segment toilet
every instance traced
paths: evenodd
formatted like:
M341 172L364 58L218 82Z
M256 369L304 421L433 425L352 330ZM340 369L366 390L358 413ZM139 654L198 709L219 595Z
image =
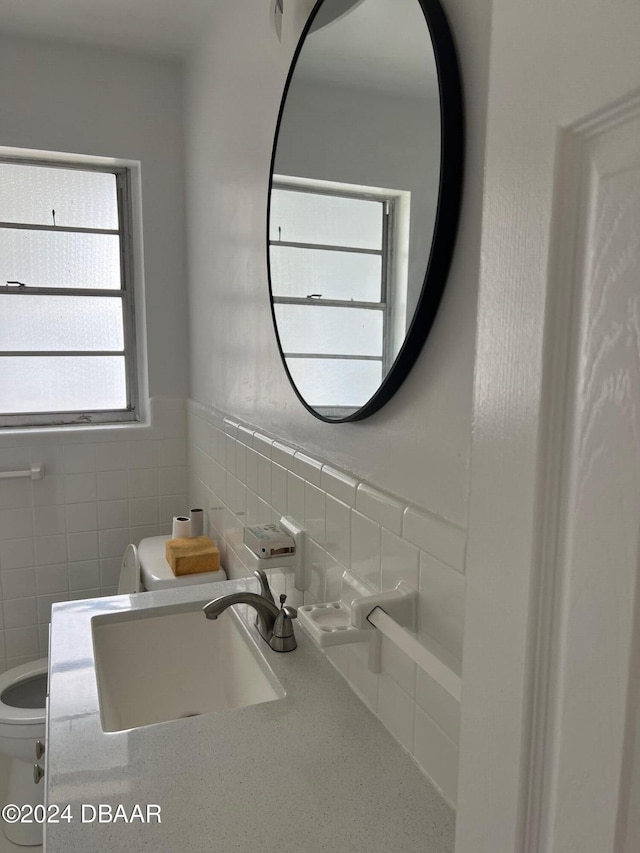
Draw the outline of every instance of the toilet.
M43 802L43 783L35 784L35 764L41 764L45 739L45 711L48 677L48 658L42 658L16 667L0 675L0 752L10 757L9 782L6 802L20 806L27 805L35 806ZM15 844L29 846L42 844L42 823L8 823L3 820L4 835Z
M6 803L35 806L43 804L44 781L36 781L37 768L43 766L45 735L46 699L48 692L48 658L43 658L16 667L0 675L0 752L10 758L9 785ZM130 594L226 580L225 570L175 577L165 558L165 544L169 536L157 536L143 539L137 548L132 544L128 546L123 557L117 594ZM8 823L2 819L3 832L9 841L22 846L42 845L42 823Z

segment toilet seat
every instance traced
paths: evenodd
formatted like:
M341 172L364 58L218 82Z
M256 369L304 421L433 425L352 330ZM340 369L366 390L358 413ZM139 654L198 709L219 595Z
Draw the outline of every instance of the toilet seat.
M21 736L15 728L21 726L44 725L45 717L45 705L46 699L43 699L43 708L20 708L6 704L0 699L0 737L6 727L12 730L10 736ZM0 675L0 697L5 690L22 682L38 676L47 675L48 669L48 658L41 658L16 667Z
M126 549L122 561L117 592L118 595L125 594L134 594L140 592L140 564L138 556L138 550L134 544L129 544Z

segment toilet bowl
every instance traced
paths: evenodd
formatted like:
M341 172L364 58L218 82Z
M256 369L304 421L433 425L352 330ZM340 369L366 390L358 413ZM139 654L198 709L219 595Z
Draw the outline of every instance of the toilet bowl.
M45 712L47 688L48 660L44 658L18 666L0 675L0 752L10 757L8 792L6 802L20 806L37 806L43 803L44 782L35 783L34 766L42 756L36 742L45 743ZM30 846L42 844L42 825L38 823L8 823L2 820L2 828L7 839L18 845Z

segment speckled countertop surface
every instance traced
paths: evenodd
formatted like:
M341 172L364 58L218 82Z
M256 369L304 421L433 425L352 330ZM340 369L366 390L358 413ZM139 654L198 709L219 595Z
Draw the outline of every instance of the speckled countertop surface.
M299 626L295 626L299 647L291 654L275 654L261 640L257 641L287 696L257 705L119 732L104 733L101 727L91 633L92 616L192 602L195 609L214 596L242 589L257 590L256 580L246 579L166 591L66 603L54 606L51 637L49 715L47 751L47 804L70 805L71 822L48 824L45 829L46 853L166 852L249 853L275 850L284 853L451 853L454 846L454 813L377 719L368 710ZM123 804L129 814L135 805L160 804L162 824L81 822L81 804Z

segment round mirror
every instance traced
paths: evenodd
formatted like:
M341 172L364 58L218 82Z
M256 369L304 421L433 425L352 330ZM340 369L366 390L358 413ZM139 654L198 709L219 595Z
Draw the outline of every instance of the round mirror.
M374 413L393 395L413 365L431 328L444 289L455 238L461 193L463 146L462 100L455 49L444 13L437 0L318 0L302 36L287 79L274 142L269 198L268 257L272 312L279 346L286 372L301 402L318 418L332 423L359 420Z

